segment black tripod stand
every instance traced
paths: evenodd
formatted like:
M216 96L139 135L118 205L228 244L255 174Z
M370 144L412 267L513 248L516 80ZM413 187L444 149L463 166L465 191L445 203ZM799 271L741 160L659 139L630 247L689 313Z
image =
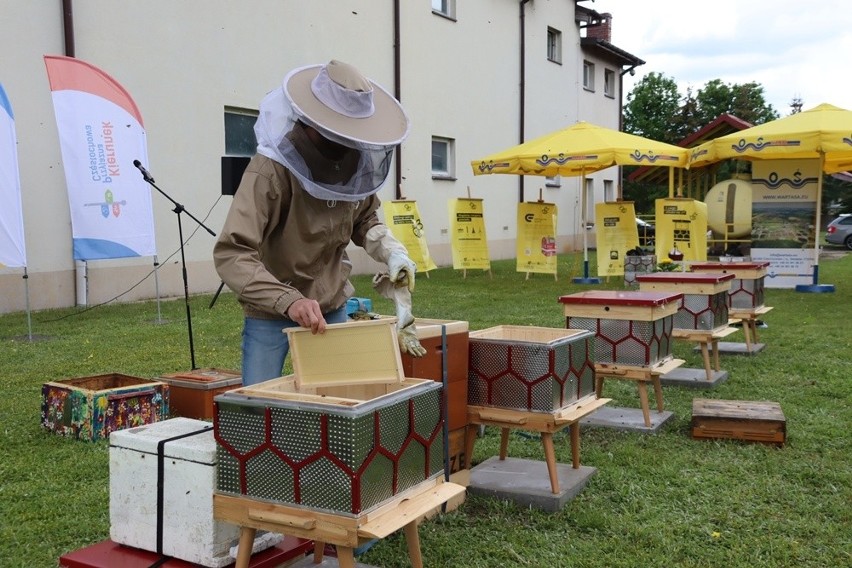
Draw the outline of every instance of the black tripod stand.
M191 370L197 369L195 358L191 314L189 299L188 284L188 280L185 257L181 214L185 213L197 223L201 227L205 229L213 238L217 235L201 221L186 210L184 206L177 202L156 185L154 179L146 169L142 165L139 160L134 160L133 165L139 169L143 176L143 179L153 187L174 205L173 211L177 216L179 234L182 274L184 289L184 295L187 321L191 362Z

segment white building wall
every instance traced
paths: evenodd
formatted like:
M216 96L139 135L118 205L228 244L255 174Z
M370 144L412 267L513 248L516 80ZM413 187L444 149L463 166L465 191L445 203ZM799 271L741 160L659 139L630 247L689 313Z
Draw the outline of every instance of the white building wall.
M224 152L224 109L231 107L255 110L265 93L279 85L287 71L296 66L337 58L352 63L389 90L394 91L394 0L254 0L243 2L220 0L77 0L73 2L75 56L105 70L127 89L142 112L148 139L149 169L160 187L215 232L219 232L232 198L221 195L220 159ZM400 1L401 99L412 121L411 134L401 148L402 195L418 201L432 255L440 266L450 265L448 198L470 196L485 199L486 224L492 260L514 257L517 176L473 176L469 161L519 143L520 41L519 3L502 0L456 1L456 20L436 16L426 0ZM76 299L70 216L55 121L43 55L64 53L61 0L0 0L0 51L11 55L0 62L0 79L15 111L27 247L31 309L73 306ZM582 56L571 1L530 1L525 8L526 50L525 139L586 119L617 128L618 109L600 97L581 93ZM159 294L164 297L183 295L177 222L172 203L152 189L159 262ZM104 302L130 289L153 269L153 258L89 262L88 304ZM185 214L182 218L191 293L212 292L220 285L211 258L214 239ZM575 247L578 224L571 216L578 197L578 180L563 179L561 189L541 189L544 199L560 205L559 239L564 251ZM433 179L431 172L431 136L455 139L455 180ZM20 269L0 269L0 312L23 310L26 304ZM550 25L563 33L563 64L546 61L546 30ZM155 279L150 276L121 300L155 297ZM544 180L526 177L525 200L537 200ZM357 271L372 271L377 267L359 250L352 251ZM384 201L395 198L394 173L380 195Z

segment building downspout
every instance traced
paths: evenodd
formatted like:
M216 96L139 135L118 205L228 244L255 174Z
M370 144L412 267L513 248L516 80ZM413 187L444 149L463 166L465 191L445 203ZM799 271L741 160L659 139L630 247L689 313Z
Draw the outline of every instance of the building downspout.
M624 105L623 80L625 73L635 74L635 69L636 65L633 65L628 68L621 71L619 75L619 83L618 87L619 91L619 104L618 108L619 114L618 130L623 132L623 109ZM618 175L617 200L622 200L623 196L623 171L622 166L618 165Z
M400 7L400 0L394 0L394 95L397 100L401 102L401 52ZM404 198L401 186L402 180L402 145L400 144L395 153L395 171L396 169L394 195L397 200Z
M525 4L531 0L520 0L519 5L520 45L519 44L520 55L519 78L519 144L524 142L525 132ZM520 174L518 184L518 195L519 203L523 203L524 199L525 176Z
M72 0L62 0L63 22L64 48L64 54L69 57L75 57L74 25L73 24L73 11Z

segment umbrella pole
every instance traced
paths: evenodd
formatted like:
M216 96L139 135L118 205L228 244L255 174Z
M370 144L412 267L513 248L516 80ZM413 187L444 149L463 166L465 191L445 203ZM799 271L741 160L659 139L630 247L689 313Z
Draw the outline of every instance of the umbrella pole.
M583 250L584 254L583 271L583 278L574 278L573 282L579 284L600 284L600 279L596 277L594 278L590 277L589 272L587 224L587 208L585 167L581 168L581 228L583 235Z
M816 212L815 221L815 244L814 253L813 276L812 284L808 285L796 285L796 292L824 293L830 293L835 291L834 284L819 284L819 255L821 231L821 205L824 173L823 172L825 157L824 152L820 152L819 165L819 171L817 181Z

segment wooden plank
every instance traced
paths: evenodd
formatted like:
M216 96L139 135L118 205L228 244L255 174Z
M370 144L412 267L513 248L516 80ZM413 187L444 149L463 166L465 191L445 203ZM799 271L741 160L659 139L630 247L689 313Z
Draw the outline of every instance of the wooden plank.
M427 514L436 507L465 492L465 487L451 482L440 484L429 490L418 494L401 502L391 510L381 515L376 516L358 529L359 536L369 538L385 538L397 530L411 523L416 523L418 519Z
M754 420L761 420L784 421L785 417L779 403L770 401L744 401L695 398L693 402L693 416L716 418L732 418Z
M782 445L786 439L786 420L778 403L767 401L743 401L700 399L693 399L692 437L714 439L722 438L778 444Z
M655 375L658 376L664 375L683 365L685 361L681 359L668 358L654 365L646 367L604 363L595 363L595 372L597 376L632 380L647 381L652 380Z
M699 330L676 328L672 330L672 336L673 338L696 342L708 342L714 340L719 340L739 331L736 328L725 325L711 330Z
M608 398L597 398L593 395L589 395L574 405L571 405L559 411L555 417L556 424L570 424L578 421L589 414L613 400Z
M673 301L664 305L658 306L635 306L578 304L564 304L564 315L568 317L581 317L599 319L635 321L655 321L678 312L680 301Z

